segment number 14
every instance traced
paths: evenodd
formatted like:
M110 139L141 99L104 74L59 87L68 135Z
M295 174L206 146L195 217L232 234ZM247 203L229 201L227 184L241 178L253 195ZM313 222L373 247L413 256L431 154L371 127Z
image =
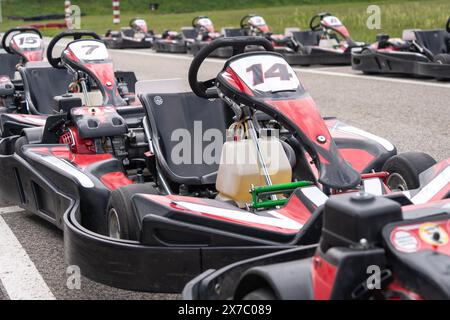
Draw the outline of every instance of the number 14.
M262 64L255 64L251 66L246 69L247 73L252 72L253 74L253 86L259 85L265 82L265 79L272 78L280 78L281 81L289 81L293 76L288 70L287 65L280 63L276 63L265 72L263 72L263 68Z

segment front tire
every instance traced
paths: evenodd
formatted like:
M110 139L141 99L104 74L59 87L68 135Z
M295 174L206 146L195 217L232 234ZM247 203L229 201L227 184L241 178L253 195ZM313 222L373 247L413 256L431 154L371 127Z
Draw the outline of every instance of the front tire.
M436 164L436 160L426 153L418 152L408 152L394 156L387 160L382 169L382 171L388 172L390 174L387 180L387 185L391 191L403 191L416 189L420 187L419 174Z
M277 300L277 299L273 291L269 288L259 288L247 294L243 297L243 300Z
M139 193L146 194L159 194L156 188L154 188L151 184L145 183L147 184L135 184L123 186L116 189L111 192L106 212L107 216L107 228L108 236L115 239L132 240L139 240L140 232L140 221L137 214L135 213L132 202L132 196Z

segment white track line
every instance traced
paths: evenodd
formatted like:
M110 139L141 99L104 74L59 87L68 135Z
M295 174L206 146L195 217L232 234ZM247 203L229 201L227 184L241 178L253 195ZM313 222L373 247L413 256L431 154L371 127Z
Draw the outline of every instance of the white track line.
M403 79L391 78L384 77L380 76L369 76L361 74L355 74L340 72L328 71L320 69L300 68L296 67L294 70L301 73L340 77L347 78L359 79L364 80L372 80L385 82L398 83L412 85L417 85L429 87L433 87L450 89L450 84L438 83L432 82ZM157 53L147 52L128 50L122 50L112 49L109 51L116 53L120 53L137 55L146 56L158 57L179 60L191 61L194 58L184 54L173 54ZM206 61L210 62L224 64L225 60L221 59L214 58L210 58ZM322 69L331 69L327 67Z
M54 296L31 260L15 236L2 217L0 215L0 280L4 289L11 300L55 300Z
M26 210L17 206L11 206L9 207L4 207L0 208L0 215L5 214L11 213L15 213L24 211Z

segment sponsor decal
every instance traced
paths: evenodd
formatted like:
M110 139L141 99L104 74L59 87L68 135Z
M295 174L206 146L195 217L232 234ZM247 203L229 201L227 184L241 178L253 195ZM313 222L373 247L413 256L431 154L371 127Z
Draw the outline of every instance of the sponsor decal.
M446 245L449 241L449 236L446 230L438 224L434 223L423 223L419 228L419 235L422 240L427 243L434 246L442 246Z
M420 246L420 244L418 240L414 234L412 232L404 230L394 230L391 236L391 240L393 244L396 249L402 252L409 252L407 253L417 252Z

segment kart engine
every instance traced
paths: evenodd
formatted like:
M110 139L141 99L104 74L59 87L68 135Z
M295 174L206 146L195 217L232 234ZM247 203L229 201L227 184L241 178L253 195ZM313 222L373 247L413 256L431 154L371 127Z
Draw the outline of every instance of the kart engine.
M122 161L126 164L130 159L141 158L147 146L144 132L142 128L133 128L129 129L125 121L117 112L114 107L100 107L94 108L88 107L72 108L70 114L72 125L68 126L60 137L60 143L67 144L71 147L71 151L76 154L101 154L108 153Z

